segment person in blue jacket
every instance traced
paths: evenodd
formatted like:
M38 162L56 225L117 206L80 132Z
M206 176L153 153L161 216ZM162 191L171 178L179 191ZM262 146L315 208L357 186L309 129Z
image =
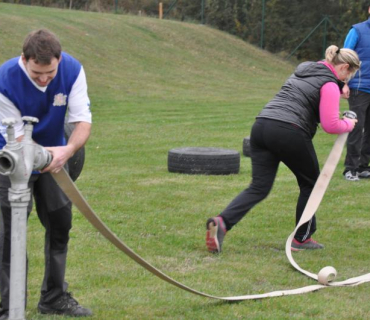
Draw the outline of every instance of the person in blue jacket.
M45 147L52 155L53 159L49 166L39 173L32 173L28 184L33 196L38 217L45 229L45 269L38 309L42 314L59 314L69 316L91 316L91 310L81 306L67 290L68 286L65 280L66 264L69 236L72 223L71 203L53 179L50 172L57 173L66 165L69 158L87 142L91 129L91 114L85 73L81 64L73 57L62 51L58 38L49 30L41 29L30 33L24 41L22 55L8 60L0 66L0 122L6 118L15 118L15 136L18 141L22 140L24 133L23 115L38 118L39 122L35 124L32 138L36 143ZM9 312L10 243L11 239L11 210L8 198L9 177L0 175L0 280L1 302L0 320L7 319ZM67 121L76 125L67 143L64 137L64 125L67 112ZM6 128L0 124L0 150L6 143ZM28 207L28 216L32 208L32 198Z
M348 98L349 108L357 114L358 122L354 130L349 133L347 144L347 152L345 160L344 179L351 181L358 181L362 178L370 178L370 170L369 166L370 156L370 18L369 20L353 25L346 37L343 47L356 51L361 62L360 70L352 80L343 89L344 97ZM367 12L370 14L370 5Z

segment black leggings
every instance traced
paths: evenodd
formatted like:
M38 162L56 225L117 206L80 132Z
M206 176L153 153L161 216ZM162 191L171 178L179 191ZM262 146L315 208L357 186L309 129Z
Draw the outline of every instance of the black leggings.
M320 172L317 157L310 136L304 131L295 125L274 120L258 118L252 128L250 144L251 148L252 170L252 181L249 187L240 193L228 206L220 215L224 220L228 231L245 216L247 212L253 208L259 202L266 198L272 188L276 175L280 161L284 163L293 173L296 177L300 190L296 211L296 223L298 223ZM295 236L296 240L302 241L309 239L316 229L316 220L314 215L313 218L299 228Z

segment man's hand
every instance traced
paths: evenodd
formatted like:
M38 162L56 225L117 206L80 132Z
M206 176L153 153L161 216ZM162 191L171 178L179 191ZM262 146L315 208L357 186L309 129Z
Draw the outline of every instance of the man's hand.
M342 92L341 97L345 99L348 99L350 95L350 90L347 84L345 84L342 90Z
M70 137L66 146L54 147L46 147L45 149L49 151L52 155L53 159L49 166L42 170L41 173L48 172L58 173L62 169L65 164L87 141L89 137L91 130L91 124L84 122L77 122L73 131Z
M68 145L67 146L55 147L46 147L45 149L50 152L53 158L53 159L49 166L42 170L41 173L49 172L58 173L63 167L68 160L73 156L74 152L73 147Z

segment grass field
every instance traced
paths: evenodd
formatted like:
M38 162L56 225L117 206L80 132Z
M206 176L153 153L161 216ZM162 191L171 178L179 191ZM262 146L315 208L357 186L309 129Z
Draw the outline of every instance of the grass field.
M240 174L227 176L175 175L167 171L167 152L173 148L191 146L221 147L242 151L243 138L248 135L255 117L263 106L279 89L288 75L294 70L294 66L231 36L206 26L132 16L81 12L5 4L0 3L0 63L21 53L21 45L27 33L37 28L46 27L58 34L65 50L81 61L87 73L94 122L92 135L86 147L86 164L77 184L92 207L117 236L149 262L175 279L197 290L219 296L254 294L300 287L316 283L291 268L284 252L285 240L294 228L294 213L298 190L294 177L285 166L281 166L274 188L268 199L256 207L226 237L223 254L209 255L204 244L206 219L220 212L250 182L250 159L242 156ZM329 288L310 294L236 303L225 303L193 295L170 285L153 276L111 245L75 209L68 261L67 280L73 293L81 304L91 307L94 312L94 319L369 319L369 283L352 288ZM327 246L323 251L295 253L296 261L305 269L317 273L323 266L332 265L338 270L338 281L369 272L368 231L370 227L368 193L370 182L349 183L342 179L343 160L341 161L318 212L318 229L315 238ZM28 241L29 267L27 319L59 319L39 315L36 310L43 273L43 231L34 212L29 219ZM319 131L314 140L321 166L325 160L336 138Z

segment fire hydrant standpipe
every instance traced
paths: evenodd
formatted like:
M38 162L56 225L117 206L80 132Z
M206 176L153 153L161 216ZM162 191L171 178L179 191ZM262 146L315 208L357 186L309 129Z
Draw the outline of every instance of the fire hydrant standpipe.
M0 174L10 177L11 185L9 189L9 199L11 206L11 250L10 273L10 285L9 320L25 320L26 288L26 270L27 208L31 197L31 193L28 184L32 171L42 169L49 165L52 159L51 154L41 146L36 144L32 140L33 123L37 123L39 119L31 117L23 117L22 120L26 122L24 127L25 133L22 141L18 142L15 138L14 124L17 122L12 118L3 119L2 124L7 126L7 144L0 152Z

